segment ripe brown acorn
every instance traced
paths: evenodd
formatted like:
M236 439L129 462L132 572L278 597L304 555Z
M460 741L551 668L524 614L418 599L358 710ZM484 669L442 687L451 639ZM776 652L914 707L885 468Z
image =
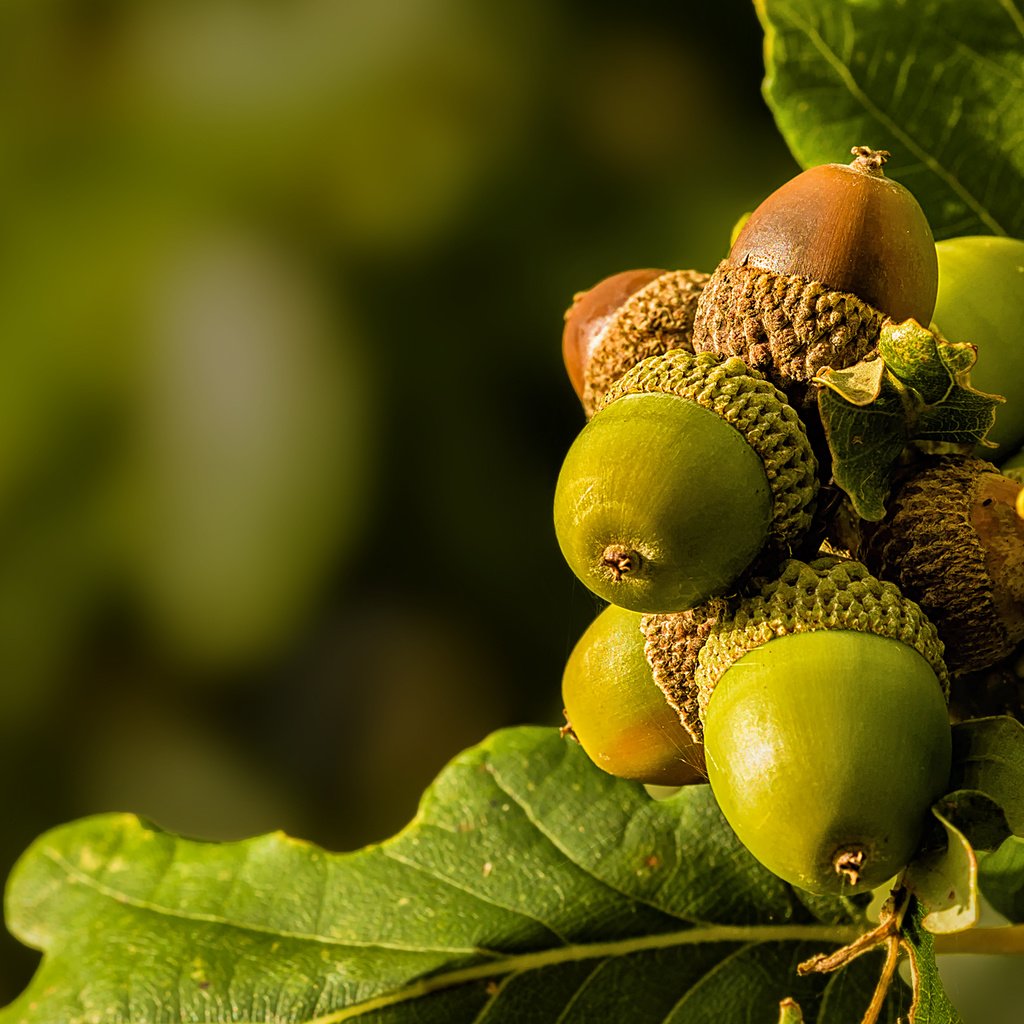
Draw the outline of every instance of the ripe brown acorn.
M886 518L878 523L860 522L858 555L874 573L895 583L905 595L918 603L936 626L946 648L946 661L951 672L957 675L986 669L1009 655L1024 638L1024 524L1015 507L1023 488L1019 483L1001 474L992 464L974 457L950 455L930 458L908 472L891 497Z
M566 311L562 343L563 357L570 380L589 418L596 411L609 387L641 359L681 347L690 350L690 340L697 301L708 275L694 270L641 269L624 271L606 278L588 290L575 294L572 306Z
M933 311L938 281L934 239L922 209L907 188L885 177L882 168L889 153L856 146L851 165L829 164L811 168L784 184L755 210L703 290L694 321L693 349L737 356L766 375L798 405L810 405L814 393L808 382L823 367L842 368L859 361L872 349L885 319L900 321L912 317L927 326Z

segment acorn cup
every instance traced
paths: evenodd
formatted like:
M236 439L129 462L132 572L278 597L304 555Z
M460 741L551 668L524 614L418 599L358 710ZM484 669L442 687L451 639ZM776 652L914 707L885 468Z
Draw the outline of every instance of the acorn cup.
M692 270L639 269L626 271L607 277L591 288L574 296L573 305L566 311L562 342L563 359L570 379L588 418L598 409L608 388L628 370L643 359L680 347L691 351L691 334L698 298L709 274Z
M858 562L826 557L809 563L787 560L779 576L755 595L741 600L711 631L700 653L694 676L709 782L726 819L753 856L789 883L817 894L850 894L878 887L903 869L917 850L931 804L946 791L951 764L951 733L946 704L948 678L936 630L917 605L903 597L894 585L876 579Z
M905 595L919 604L935 625L946 649L946 664L954 676L986 669L1011 654L1024 637L1024 522L1017 510L1023 486L984 460L969 456L942 456L928 459L908 469L889 501L887 516L879 523L858 521L857 556L876 574L895 583Z
M732 589L762 560L788 556L810 527L817 488L816 463L801 420L776 389L740 360L676 350L642 361L611 387L601 408L580 433L567 454L556 485L554 512L556 535L566 561L580 580L601 598L625 608L650 613L686 610Z
M788 394L791 401L801 409L812 406L815 392L809 381L823 368L843 369L863 359L873 348L884 320L914 319L927 327L934 308L938 279L934 240L925 215L909 190L883 175L888 152L855 146L851 165L827 164L804 171L773 193L754 211L702 291L694 321L692 349L739 356Z
M567 727L594 763L603 770L618 777L649 784L677 786L706 781L702 749L681 722L679 716L655 682L645 650L647 640L641 614L612 605L605 608L584 633L570 655L563 674L562 691Z

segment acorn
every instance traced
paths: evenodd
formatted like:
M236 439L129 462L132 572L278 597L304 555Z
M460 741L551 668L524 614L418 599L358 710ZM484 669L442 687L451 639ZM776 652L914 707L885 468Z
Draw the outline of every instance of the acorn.
M566 311L562 342L563 359L572 384L589 418L598 408L609 386L642 359L681 347L690 350L690 339L698 297L709 275L693 270L640 269L624 271L606 278L588 290L575 294L572 306Z
M1020 451L1000 464L1000 472L1012 480L1024 484L1024 451Z
M1002 395L1008 400L997 412L995 423L986 438L999 446L995 458L1006 458L1024 443L1024 346L1021 342L1021 323L1024 318L1024 240L1000 236L961 236L936 242L938 265L938 291L933 317L937 331L953 342L967 341L978 346L978 360L971 370L971 383L977 390Z
M1022 484L1000 473L991 463L971 456L946 455L929 458L908 469L889 500L887 516L879 523L860 522L857 555L875 573L895 583L904 594L919 604L934 623L946 647L946 664L955 675L983 670L1008 656L1024 638L1024 521L1016 512Z
M612 605L605 608L586 630L571 652L563 674L562 691L567 727L596 765L612 775L648 784L677 786L706 781L702 748L681 723L679 716L656 684L645 653L646 641L641 614Z
M787 560L777 578L741 602L712 629L700 653L695 675L709 781L722 812L739 838L762 864L791 884L817 894L847 895L875 888L902 871L918 849L931 804L946 791L951 763L951 731L947 711L948 678L936 629L917 605L902 596L893 584L877 580L858 562L826 558L807 563Z
M911 192L885 176L882 167L890 154L856 146L850 165L828 164L808 169L777 189L753 212L703 290L695 317L692 343L694 350L739 356L787 393L798 408L812 405L815 391L808 382L824 367L845 368L863 359L873 348L884 320L915 319L927 327L935 305L937 269L934 241L926 217Z
M810 527L817 488L816 463L801 420L779 391L739 360L675 350L640 362L611 387L603 404L570 447L557 480L554 505L555 533L566 561L583 583L604 600L637 611L655 613L687 610L714 596L727 593L762 560L788 555Z

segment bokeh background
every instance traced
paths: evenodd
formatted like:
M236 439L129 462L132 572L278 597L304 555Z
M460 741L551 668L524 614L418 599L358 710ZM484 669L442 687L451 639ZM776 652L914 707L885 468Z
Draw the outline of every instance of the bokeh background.
M388 837L412 816L420 792L449 758L504 724L560 722L559 680L565 656L598 607L562 564L549 520L554 478L583 417L560 364L561 317L574 292L617 270L640 266L714 268L737 218L797 170L761 98L761 32L749 0L697 3L591 0L0 0L0 787L0 877L39 832L99 810L131 810L185 834L225 840L279 828L340 850ZM0 1005L22 988L36 957L0 934Z

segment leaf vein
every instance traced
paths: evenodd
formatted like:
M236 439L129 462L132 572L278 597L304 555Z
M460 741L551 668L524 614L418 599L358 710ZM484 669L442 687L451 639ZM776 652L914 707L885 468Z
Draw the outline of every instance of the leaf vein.
M382 848L384 855L404 866L422 873L433 879L498 909L507 911L541 926L550 932L564 945L570 944L568 938L560 933L559 930L534 915L525 913L520 909L501 903L490 896L484 896L461 884L456 880L438 872L421 863L396 853L390 848Z
M80 870L53 848L43 848L40 852L60 867L70 880L87 886L99 894L117 903L159 915L182 920L212 924L281 938L312 942L338 948L383 949L404 952L494 956L496 952L476 947L460 947L416 945L372 940L344 939L305 932L280 930L251 922L232 921L220 915L169 907L129 895L101 882L88 873Z
M524 814L542 836L568 861L599 885L615 893L632 902L648 906L676 919L697 926L703 925L707 923L695 919L687 918L650 900L636 894L632 894L606 880L596 876L590 868L576 860L566 848L558 841L557 836L545 829L541 821L521 796L513 791L500 779L496 770L492 768L492 775L497 786L522 809Z

